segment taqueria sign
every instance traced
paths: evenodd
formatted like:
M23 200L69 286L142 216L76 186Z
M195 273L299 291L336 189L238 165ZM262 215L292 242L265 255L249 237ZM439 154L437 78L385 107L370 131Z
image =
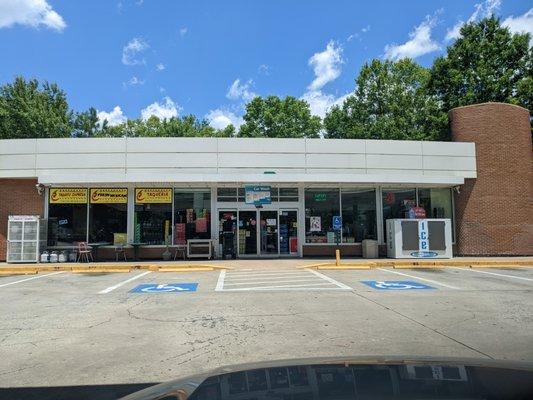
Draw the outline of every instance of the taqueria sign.
M168 203L172 203L172 189L168 188L135 188L135 202L138 204Z
M127 203L128 197L128 188L91 188L90 191L90 200L91 204L115 204L119 203L123 204Z
M86 204L88 199L88 190L85 188L51 188L49 192L49 200L50 204Z

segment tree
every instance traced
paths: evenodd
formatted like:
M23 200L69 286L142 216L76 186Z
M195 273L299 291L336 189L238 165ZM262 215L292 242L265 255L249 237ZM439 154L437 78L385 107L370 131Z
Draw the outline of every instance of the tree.
M269 96L265 98L256 97L246 105L246 112L243 118L245 122L241 127L239 133L240 137L290 138L313 138L318 137L321 126L320 118L316 116L311 115L309 104L305 101L289 96L282 99L276 96Z
M19 138L35 138L70 137L72 130L72 115L68 105L65 92L56 85L46 82L41 85L34 79L26 81L23 77L16 77L14 82L0 87L0 139Z
M532 112L533 80L533 49L529 46L530 34L512 34L507 27L502 27L498 19L493 16L479 21L465 24L461 29L461 37L452 45L447 48L447 54L436 59L431 70L431 77L429 83L430 90L441 98L446 110L460 106L485 102L506 102L520 105L527 108Z
M389 139L418 140L436 140L445 138L447 130L447 117L437 97L428 93L427 88L427 83L429 79L429 71L409 59L403 59L396 62L388 60L383 61L375 59L363 66L356 80L356 89L353 95L348 97L341 106L335 106L327 113L324 122L327 138Z
M101 130L107 128L107 121L106 119L100 127L100 125L96 109L92 107L87 110L87 111L75 114L73 122L73 129L72 136L77 137L90 137L94 136Z

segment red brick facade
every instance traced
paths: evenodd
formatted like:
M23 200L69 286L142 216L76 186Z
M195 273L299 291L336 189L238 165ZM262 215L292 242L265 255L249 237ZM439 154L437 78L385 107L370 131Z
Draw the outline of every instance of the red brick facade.
M44 201L43 196L38 194L35 186L37 183L37 179L0 179L0 261L5 261L7 248L7 223L9 215L38 215L43 216L43 211Z
M457 255L533 255L533 160L530 115L527 109L516 106L500 103L486 103L452 109L449 113L451 131L454 141L465 142L472 142L476 143L477 179L466 179L455 199L457 246Z

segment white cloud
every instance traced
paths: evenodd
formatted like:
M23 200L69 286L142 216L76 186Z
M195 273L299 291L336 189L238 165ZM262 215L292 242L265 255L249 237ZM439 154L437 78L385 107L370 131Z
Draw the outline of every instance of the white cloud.
M236 79L229 88L226 96L228 99L235 100L241 99L245 101L252 100L257 95L252 91L250 89L254 82L251 79L246 82L241 84L240 79Z
M323 118L330 109L335 105L342 105L345 99L353 93L350 92L339 97L335 97L334 95L324 93L319 90L317 91L309 91L305 93L301 98L309 103L311 113L320 117Z
M122 63L125 65L136 65L145 63L145 59L138 59L137 56L140 53L150 48L147 42L140 38L134 38L123 48L122 55Z
M261 64L258 68L258 73L263 74L268 76L270 73L270 66L265 64Z
M180 28L179 32L181 37L183 37L187 34L188 30L188 28L187 27L183 27L181 28Z
M468 18L467 23L470 23L478 20L482 18L488 17L495 13L499 9L501 4L501 0L486 0L485 2L476 4L475 9L471 16ZM466 23L462 20L459 20L454 26L448 29L445 38L446 41L457 40L460 36L460 28Z
M163 63L159 63L158 65L157 63L156 70L158 71L162 71L166 69L166 67Z
M142 80L135 76L134 76L128 81L123 83L124 88L126 88L128 86L132 86L143 85L145 82L145 80Z
M165 97L161 103L155 102L149 105L141 111L141 117L144 121L148 119L152 116L156 116L160 119L169 119L175 117L177 117L182 108L177 104L169 97Z
M385 46L385 58L398 60L405 57L414 58L433 52L440 49L439 44L431 38L431 33L437 22L436 16L432 17L428 15L424 21L411 32L409 34L410 40L400 45L393 44Z
M511 32L516 33L522 33L526 32L531 35L530 40L531 44L533 41L533 7L524 14L520 16L515 17L511 16L507 17L503 22L502 25L509 28Z
M125 122L127 118L123 113L120 106L115 106L112 111L108 112L102 111L97 112L98 121L101 126L106 119L109 126L115 126Z
M0 28L10 27L16 24L29 26L35 28L43 26L53 29L57 31L61 31L67 26L63 18L55 11L51 7L46 0L0 0Z
M340 65L342 64L342 47L331 40L327 45L324 51L316 53L308 59L308 65L314 69L315 78L307 88L311 91L319 90L328 83L334 80L340 75L341 71Z
M237 131L244 122L243 118L230 111L218 108L220 109L212 110L204 116L209 122L210 126L216 129L223 129L232 123Z

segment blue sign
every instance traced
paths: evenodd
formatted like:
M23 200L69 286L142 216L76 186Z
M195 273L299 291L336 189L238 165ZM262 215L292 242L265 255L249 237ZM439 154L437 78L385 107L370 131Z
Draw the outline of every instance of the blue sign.
M333 229L336 230L341 230L342 228L342 217L340 216L333 216L333 223L332 221Z
M427 251L414 251L416 252L412 252L409 254L413 257L422 258L431 258L439 256L437 252Z
M435 289L433 287L413 281L360 281L364 284L374 289L381 290L410 290L431 289Z
M271 186L245 186L245 203L248 204L260 205L267 204L271 204Z
M191 292L195 292L197 289L198 283L173 283L171 284L143 284L139 285L131 290L130 289L130 293L172 293Z

